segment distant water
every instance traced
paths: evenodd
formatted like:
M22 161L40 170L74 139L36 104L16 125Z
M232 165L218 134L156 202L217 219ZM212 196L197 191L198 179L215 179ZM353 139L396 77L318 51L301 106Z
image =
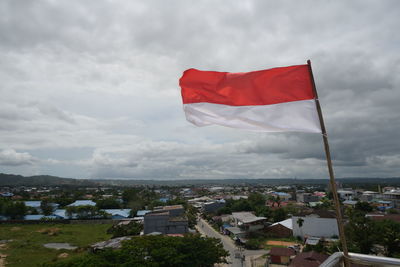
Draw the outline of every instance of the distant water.
M73 250L79 247L73 246L72 246L68 243L46 243L48 244L44 244L44 247L48 248L57 249L57 250L62 249Z

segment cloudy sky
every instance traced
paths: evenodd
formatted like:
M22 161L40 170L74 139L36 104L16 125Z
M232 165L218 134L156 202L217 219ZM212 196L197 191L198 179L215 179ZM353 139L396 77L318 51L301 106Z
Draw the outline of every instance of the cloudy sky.
M214 126L197 128L186 121L183 113L178 80L184 70L192 67L205 70L241 72L305 63L307 59L311 59L328 132L337 177L385 177L400 176L400 87L399 18L400 1L347 1L146 1L58 1L2 0L0 6L0 172L28 175L44 174L81 178L179 179L190 178L328 178L321 135L317 134L287 133L255 133Z

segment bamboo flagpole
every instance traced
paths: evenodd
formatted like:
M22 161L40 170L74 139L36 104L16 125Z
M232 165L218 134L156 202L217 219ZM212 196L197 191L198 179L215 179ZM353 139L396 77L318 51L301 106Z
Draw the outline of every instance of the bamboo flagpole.
M331 158L327 134L322 114L321 106L320 105L316 88L310 60L307 60L312 86L315 96L315 101L319 119L321 128L324 145L327 162L328 169L330 178L330 183L334 201L336 216L338 227L339 233L339 237L342 245L342 249L344 254L344 263L346 267L350 267L349 260L348 250L345 235L342 216L340 206L334 175Z

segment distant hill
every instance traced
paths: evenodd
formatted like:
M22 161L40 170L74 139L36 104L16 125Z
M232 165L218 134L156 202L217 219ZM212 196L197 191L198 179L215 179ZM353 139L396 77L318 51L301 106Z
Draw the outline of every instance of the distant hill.
M82 179L62 178L54 176L44 175L31 176L27 177L19 175L9 174L0 173L0 186L56 186L60 185L60 186L64 185L79 186L85 186L96 185L96 183L89 180Z
M203 185L269 185L273 186L286 185L327 185L329 181L328 179L297 179L293 178L265 179L202 179L180 180L144 180L122 179L83 179L63 178L54 176L44 175L31 176L27 177L19 175L0 173L0 186L46 186L44 185L53 186L127 186L144 185L151 186L155 185L162 186L180 186ZM346 185L379 184L385 186L400 186L400 177L384 178L363 178L354 177L350 178L337 178L336 180Z

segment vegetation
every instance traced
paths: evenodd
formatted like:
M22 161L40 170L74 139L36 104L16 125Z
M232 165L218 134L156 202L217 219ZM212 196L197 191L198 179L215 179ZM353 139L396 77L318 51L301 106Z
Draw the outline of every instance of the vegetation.
M197 216L198 210L192 206L191 205L187 205L186 210L186 215L188 219L188 224L189 228L195 229L194 228L197 223Z
M321 241L316 245L306 245L303 250L303 252L314 251L325 254L332 254L339 251L340 244L338 243L340 242L331 242L327 244L323 244L325 243Z
M103 199L100 199L96 201L96 206L100 209L120 209L122 206L120 202L119 202L114 198L107 198Z
M365 254L382 252L385 256L394 257L400 257L400 223L390 220L374 221L365 216L365 209L364 205L362 209L355 209L348 212L350 219L345 229L347 239L348 237L349 250L353 252L357 252ZM383 247L383 251L379 251L379 248L374 245L380 245Z
M51 215L54 209L54 207L46 200L42 200L41 203L40 207L42 211L43 214L47 216L47 215Z
M58 255L62 253L68 253L68 258L71 257L79 256L86 251L86 247L96 242L107 240L112 236L105 231L112 225L108 224L47 224L24 225L14 224L2 224L0 228L0 240L10 240L6 245L5 249L1 250L1 253L7 255L6 261L9 266L17 267L36 266L43 263L57 260ZM46 248L43 245L47 243L57 243L69 243L69 244L80 247L76 251L58 250Z
M134 221L133 221L128 224L118 225L120 224L114 225L107 230L108 235L109 234L112 234L112 238L120 237L125 236L135 235L139 235L140 233L143 229L143 225Z
M245 244L245 248L251 250L256 250L262 248L265 243L265 238L250 238Z
M22 202L16 202L9 200L4 199L0 199L0 214L11 218L12 219L21 219L26 215L28 210L24 203Z
M100 210L99 209L98 207L94 206L87 205L84 205L80 206L70 206L66 207L66 215L72 219L74 215L75 216L79 219L96 218L107 218L108 216L104 211Z
M113 250L108 249L94 254L86 254L83 256L69 260L45 264L42 266L49 267L96 267L100 266L105 267L140 266L162 267L177 266L187 267L195 266L204 267L213 266L217 263L226 263L226 259L228 252L224 250L222 245L218 239L210 238L204 238L197 235L187 235L183 237L151 236L136 237L131 240L124 242L121 249Z

